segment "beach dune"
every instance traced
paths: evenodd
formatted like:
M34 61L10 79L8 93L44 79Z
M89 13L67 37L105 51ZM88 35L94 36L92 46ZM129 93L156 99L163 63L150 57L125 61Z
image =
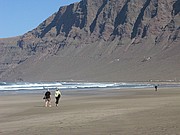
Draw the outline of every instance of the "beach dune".
M122 89L96 90L62 91L62 97L60 101L59 107L56 107L54 97L52 99L52 107L44 107L43 94L31 94L9 95L0 96L0 135L50 135L48 134L57 135L121 135L180 135L180 88L166 88L158 89L157 92L149 88L147 89Z

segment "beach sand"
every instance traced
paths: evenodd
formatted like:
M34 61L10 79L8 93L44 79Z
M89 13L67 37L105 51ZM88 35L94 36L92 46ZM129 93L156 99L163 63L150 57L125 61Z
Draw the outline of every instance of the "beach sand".
M106 90L62 91L62 97L60 101L59 107L55 107L54 101L54 95L52 99L52 108L44 107L43 94L24 94L18 95L0 96L0 135L71 135L180 135L180 88L160 88L156 93L152 87L152 89L112 89Z

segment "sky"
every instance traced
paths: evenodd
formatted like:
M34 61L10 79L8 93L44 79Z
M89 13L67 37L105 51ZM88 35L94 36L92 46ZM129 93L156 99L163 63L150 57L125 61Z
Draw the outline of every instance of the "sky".
M75 2L79 2L81 0L0 0L0 38L5 38L17 36L22 35L27 32L35 28L41 23L54 13L58 11L58 10L61 6L68 5Z

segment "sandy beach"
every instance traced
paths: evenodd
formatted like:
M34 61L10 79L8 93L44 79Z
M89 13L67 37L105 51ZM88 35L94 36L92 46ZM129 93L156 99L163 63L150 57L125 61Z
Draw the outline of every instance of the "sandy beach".
M149 88L147 89L120 89L96 90L62 91L62 97L60 101L59 107L56 107L54 103L54 95L52 98L52 107L48 108L44 107L43 94L28 94L0 96L0 135L65 135L180 135L180 88L160 88L157 92Z

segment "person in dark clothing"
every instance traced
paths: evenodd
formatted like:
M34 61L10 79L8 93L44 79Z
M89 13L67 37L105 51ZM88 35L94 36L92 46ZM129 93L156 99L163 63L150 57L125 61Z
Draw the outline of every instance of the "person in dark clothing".
M157 91L157 85L155 85L155 91Z
M44 97L45 101L45 107L51 107L51 91L50 93L49 88L46 92Z

